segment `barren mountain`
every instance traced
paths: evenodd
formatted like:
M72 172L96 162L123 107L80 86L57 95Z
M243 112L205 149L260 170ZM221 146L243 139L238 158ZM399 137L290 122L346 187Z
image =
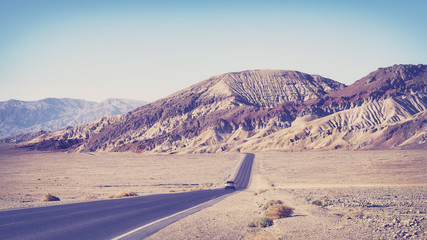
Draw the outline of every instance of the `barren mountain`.
M118 117L101 119L96 122L43 135L22 146L40 149L64 149L76 151L104 151L167 152L171 153L180 152L196 153L230 151L287 150L295 151L317 149L365 149L416 148L425 147L427 136L425 124L427 102L426 93L427 65L396 65L375 71L348 87L335 81L315 75L310 75L294 71L257 70L223 74L209 79L167 97Z
M120 99L108 99L99 103L76 99L63 99L50 98L37 101L27 101L11 100L0 103L0 138L8 136L12 136L23 133L22 137L29 136L28 132L36 132L35 134L42 130L47 131L57 130L69 126L74 126L94 121L100 117L112 115L120 115L145 104L144 102L132 100Z

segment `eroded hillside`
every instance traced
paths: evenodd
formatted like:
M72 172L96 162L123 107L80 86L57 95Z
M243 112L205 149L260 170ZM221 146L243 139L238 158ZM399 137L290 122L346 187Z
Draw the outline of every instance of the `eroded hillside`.
M425 146L427 135L425 126L427 102L426 93L427 69L426 65L396 65L391 67L378 69L347 88L335 81L315 75L310 75L294 71L258 70L224 74L206 80L155 102L114 119L104 119L97 122L44 135L23 145L34 149L64 149L78 151L94 151L177 152L197 153L231 151L290 150L295 151L317 149L345 149L400 148Z
M312 99L316 99L323 96L329 92L338 90L344 87L344 85L330 79L324 78L317 75L311 75L295 71L263 70L255 70L236 73L223 74L217 78L228 86L237 101L247 105L259 107L273 107L280 103L291 102L304 102Z

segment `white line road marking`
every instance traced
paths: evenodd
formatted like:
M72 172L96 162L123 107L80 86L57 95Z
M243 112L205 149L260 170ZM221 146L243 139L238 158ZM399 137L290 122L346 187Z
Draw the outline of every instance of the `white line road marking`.
M179 212L163 218L152 222L135 229L119 236L112 239L113 240L118 240L125 237L130 235L145 228L160 222L171 218L183 213L190 211L203 205L207 205L208 204L212 201L214 201L222 197L219 197L206 202L205 202L190 208ZM226 196L225 194L224 196Z

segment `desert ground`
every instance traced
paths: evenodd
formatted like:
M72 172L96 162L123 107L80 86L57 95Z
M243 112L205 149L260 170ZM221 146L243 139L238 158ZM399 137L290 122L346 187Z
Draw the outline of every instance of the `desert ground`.
M218 203L168 226L148 238L152 240L157 239L426 239L427 215L427 150L406 150L404 151L340 151L318 152L265 152L255 153L255 160L251 182L249 189L232 195ZM14 208L40 206L101 199L125 191L132 191L140 195L159 193L169 193L222 187L225 180L233 176L242 158L241 153L186 155L165 155L122 153L98 153L94 154L74 153L57 153L17 150L10 146L0 148L0 185L0 206L3 210ZM248 223L263 215L262 205L271 200L280 200L288 206L294 208L294 216L274 220L273 225L265 228L248 227ZM60 198L60 202L43 202L42 198L47 192Z
M241 159L241 154L200 155L138 154L128 152L124 153L74 153L29 151L3 145L0 149L0 167L1 171L0 178L0 209L43 206L83 201L107 199L111 195L118 195L123 192L134 192L139 196L160 193L170 193L223 187L224 182L235 174ZM60 202L46 202L42 201L47 193L60 198Z

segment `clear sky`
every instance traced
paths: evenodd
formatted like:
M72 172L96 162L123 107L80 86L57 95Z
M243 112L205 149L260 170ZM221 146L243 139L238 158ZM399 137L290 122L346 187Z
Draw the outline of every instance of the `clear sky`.
M89 0L0 0L0 102L10 99L35 100L50 97L66 97L100 101L112 97L153 101L213 76L228 72L256 69L272 69L295 70L331 78L346 84L350 84L378 68L399 64L427 64L427 0L320 1L218 0L172 1L152 0L148 1L114 0L93 1Z

